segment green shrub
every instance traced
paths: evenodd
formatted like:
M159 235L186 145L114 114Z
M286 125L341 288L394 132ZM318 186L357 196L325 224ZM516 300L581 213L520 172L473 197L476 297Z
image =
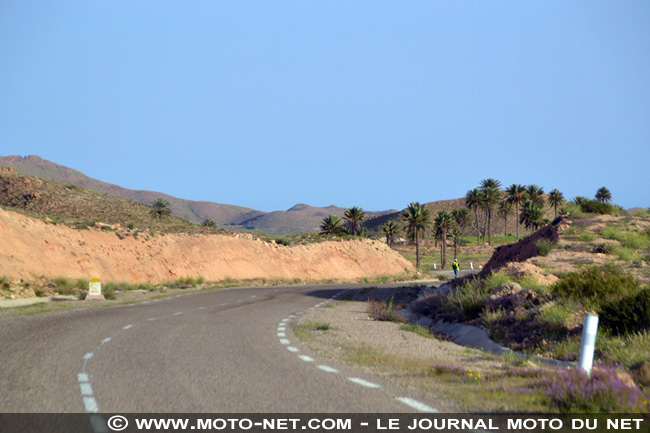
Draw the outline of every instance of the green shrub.
M619 247L615 249L615 253L618 258L623 261L632 261L638 258L637 254L634 251L627 247Z
M608 239L620 241L622 241L623 237L622 232L619 230L613 227L606 227L605 229L601 230L600 234L603 238Z
M597 237L594 233L586 232L581 234L576 238L579 240L579 241L588 243L594 241Z
M502 273L493 273L488 276L478 284L486 291L493 292L497 288L501 286L512 282L511 278L507 275Z
M543 309L540 313L540 317L541 321L550 325L558 326L566 326L570 317L572 316L572 307L564 303L554 303L548 307Z
M370 318L371 317L376 320L383 321L404 322L403 318L396 314L396 308L392 297L391 300L387 303L383 301L374 301L370 300L368 304Z
M116 299L116 294L115 290L114 285L109 283L104 287L102 291L104 296L106 300L112 300Z
M639 217L644 217L642 218L650 217L650 211L647 209L638 209L633 212L633 214L634 216Z
M580 206L576 204L568 204L566 207L566 213L567 213L574 219L585 219L591 217L584 212L584 210L583 212Z
M538 294L545 294L549 292L549 286L541 283L537 281L534 277L530 276L522 276L518 281L521 287L525 289L530 289L534 291Z
M129 221L127 224L127 228L131 230L135 229L136 225L137 224L133 221Z
M486 303L493 291L493 288L489 288L486 286L479 286L468 282L465 286L449 295L448 300L454 309L461 312L464 320L471 320L479 317L482 313L485 307ZM495 288L503 284L499 284L493 287ZM500 274L492 274L495 276ZM498 278L493 281L499 280Z
M635 294L632 294L617 300L609 302L603 305L600 312L600 320L604 328L608 330L614 335L624 335L650 329L650 287L646 287Z
M575 272L571 272L564 275L552 286L551 290L553 294L565 297L586 303L588 307L597 307L604 304L638 292L640 288L640 283L633 276L623 273L615 266L611 264L607 264L601 269L594 265L587 266Z
M554 246L553 242L550 241L545 239L541 239L536 242L536 247L539 255L542 256L547 256L553 247Z
M632 249L650 249L650 236L646 233L641 233L633 231L627 231L623 232L617 229L610 227L601 230L601 235L605 238L619 241L625 247Z
M63 277L57 277L52 280L52 284L53 283L57 292L62 295L71 295L75 293L77 287L75 283L71 280L67 278Z
M579 205L581 211L586 213L605 214L609 215L616 213L616 207L608 203L604 203L596 200L590 199L585 199L580 202Z
M650 331L646 331L624 335L613 336L608 334L608 332L602 332L597 336L596 353L597 358L607 362L608 361L621 365L627 368L631 368L645 362L650 361L650 351L647 350L650 345ZM579 350L580 342L576 338L576 348L574 349L577 355Z
M645 250L650 249L650 236L638 232L632 231L624 232L623 237L622 244L626 247L633 249L641 249Z
M505 316L505 311L500 305L498 309L493 310L489 309L484 309L480 315L480 323L488 329L492 327L501 321Z
M276 244L282 245L285 246L289 246L291 245L291 241L286 237L279 237L275 239Z

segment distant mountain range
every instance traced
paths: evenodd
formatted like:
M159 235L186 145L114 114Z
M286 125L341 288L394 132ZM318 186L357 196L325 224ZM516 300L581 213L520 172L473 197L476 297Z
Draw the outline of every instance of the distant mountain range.
M313 231L318 231L323 218L331 214L342 216L346 209L332 205L327 207L314 207L304 204L298 204L286 211L265 212L244 207L204 201L195 201L182 199L158 192L128 189L91 178L76 170L43 159L36 155L24 156L0 156L0 166L13 167L18 173L28 176L34 176L59 183L81 186L102 193L131 200L147 205L159 198L168 201L173 215L195 223L199 223L209 218L222 227L277 234L284 234ZM396 209L376 212L367 212L369 219L389 214L396 214Z

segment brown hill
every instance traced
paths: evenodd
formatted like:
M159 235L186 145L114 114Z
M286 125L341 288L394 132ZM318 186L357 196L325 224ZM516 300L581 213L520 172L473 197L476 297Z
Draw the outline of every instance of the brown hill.
M323 219L330 215L336 215L342 217L346 209L332 205L325 207L315 207L304 204L298 204L285 211L280 211L272 212L257 216L242 222L241 226L246 229L264 232L272 234L287 234L301 232L308 232L319 231ZM394 214L394 210L374 212L366 212L369 218L389 214Z
M17 156L0 157L0 166L13 167L18 173L28 176L34 176L59 183L79 186L112 196L128 199L142 204L147 205L159 198L169 201L173 215L195 223L199 223L206 219L212 219L217 225L237 224L242 221L264 213L249 208L203 201L194 201L181 199L158 192L128 189L91 178L78 171L43 159L35 155L23 157Z
M323 218L331 214L342 216L345 209L340 207L332 206L322 208L299 204L286 211L277 211L268 213L240 206L213 203L208 201L194 201L181 199L157 192L128 189L91 178L78 171L43 159L35 155L25 157L17 156L0 157L0 166L13 167L18 173L28 176L33 176L63 184L79 186L115 197L129 199L141 204L148 205L155 200L161 198L169 202L172 215L182 218L197 224L209 218L219 226L237 230L248 230L273 234L286 234L313 231L317 231ZM370 217L395 212L394 210L367 213Z
M31 176L23 176L11 168L0 167L0 205L34 216L45 218L54 223L62 222L78 228L85 228L99 222L114 225L119 224L123 227L132 225L139 230L149 229L154 231L196 233L216 233L225 230L199 226L177 217L167 216L160 219L152 217L149 207L124 198L115 197L82 187L69 184L65 185Z
M116 236L116 234L96 229L76 230L60 225L47 224L43 221L0 209L0 275L12 279L36 280L42 277L99 278L104 281L138 283L162 283L184 278L202 276L210 282L224 279L275 278L313 280L356 280L365 277L395 276L414 272L413 266L405 259L384 244L374 241L332 241L292 247L279 246L273 243L249 239L247 234L211 235L168 234L151 237Z

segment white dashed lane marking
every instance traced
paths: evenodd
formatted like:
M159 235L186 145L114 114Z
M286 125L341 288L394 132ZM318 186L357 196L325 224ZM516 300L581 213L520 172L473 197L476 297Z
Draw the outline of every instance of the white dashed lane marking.
M155 321L156 319L156 317L151 317L153 318L148 318L147 321Z
M279 338L283 338L286 337L286 333L284 332L278 332L277 335Z
M89 352L85 354L83 358L85 360L87 360L93 357L93 352Z
M299 349L295 347L291 346L288 346L287 349L288 350L291 352L295 352L293 353L299 352Z
M368 388L375 389L381 388L381 386L357 377L348 377L348 380L359 385L363 386Z
M323 371L330 373L338 373L338 370L328 366L324 365L319 365L318 368Z
M286 345L290 344L290 341L289 340L285 338L282 338L279 340L281 344Z
M106 337L108 338L103 339L101 343L101 344L105 344L111 341L111 337Z
M398 397L395 399L404 404L421 412L428 413L438 413L438 410L418 401L411 398L405 397Z
M306 362L313 362L314 360L314 359L307 355L299 355L298 357L302 360Z
M94 397L90 396L83 396L84 406L87 412L92 413L98 413L99 411L98 405Z
M90 384L91 383L80 383L80 388L82 396L92 396L93 394L92 388Z
M124 325L123 330L127 330L133 327L134 326L130 324L125 326Z
M173 314L175 316L183 314L183 312L177 312Z

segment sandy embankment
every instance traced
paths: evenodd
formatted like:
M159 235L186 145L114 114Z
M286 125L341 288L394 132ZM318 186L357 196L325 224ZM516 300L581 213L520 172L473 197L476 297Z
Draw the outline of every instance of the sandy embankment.
M147 239L128 236L121 239L113 232L104 232L96 229L76 230L64 226L51 224L0 209L0 276L23 279L29 281L40 277L99 278L105 281L141 283L159 283L173 281L179 278L203 276L208 281L222 280L227 277L237 279L260 278L299 278L305 280L353 280L365 277L390 276L413 272L414 268L409 262L382 243L374 241L325 242L303 246L285 247L239 236L209 235L160 235Z

